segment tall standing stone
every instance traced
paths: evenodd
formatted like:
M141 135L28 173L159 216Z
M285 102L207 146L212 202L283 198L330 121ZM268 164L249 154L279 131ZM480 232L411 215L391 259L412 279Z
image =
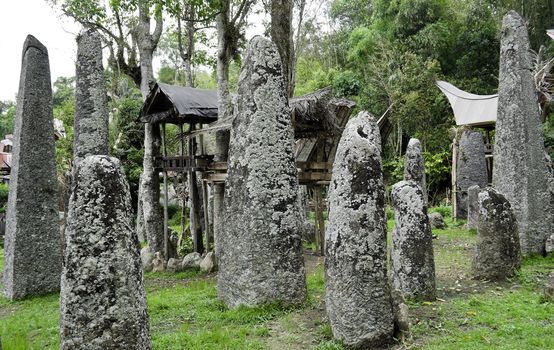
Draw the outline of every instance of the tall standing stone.
M474 185L469 187L467 191L467 200L468 206L467 204L468 209L467 214L467 229L477 229L478 224L479 206L478 195L481 189L478 185Z
M240 74L234 120L232 125L228 169L225 191L224 224L218 238L219 270L217 283L219 295L228 306L253 305L278 301L288 304L303 302L306 295L305 275L302 252L298 200L298 183L293 148L293 131L279 55L275 46L268 40L258 36L251 40Z
M5 261L3 278L5 295L9 299L20 299L28 296L43 294L59 290L62 264L62 251L59 223L57 190L58 186L56 172L54 130L52 111L52 95L48 53L46 48L33 36L29 35L24 43L20 82L14 126L14 140L7 212L5 242Z
M548 190L547 170L544 164L544 143L537 96L534 83L528 35L524 21L515 11L511 11L504 17L501 38L498 115L496 125L493 176L493 185L511 204L518 222L522 254L544 253L546 237L554 219L554 208L550 208L550 200Z
M381 143L379 130L372 116L366 112L362 112L348 122L338 146L334 164L329 197L329 220L325 237L325 254L326 309L334 337L355 348L370 348L387 343L393 336L393 316L392 303L387 275L387 239L385 205L385 188L383 178L381 156Z
M139 243L133 225L129 187L119 161L115 158L99 155L86 157L78 163L75 170L75 182L71 198L65 239L66 243L61 289L60 349L151 349L145 293L139 249Z
M457 156L457 161L456 176L457 182L456 193L456 217L464 219L468 217L468 191L469 187L476 185L484 189L488 184L488 177L483 136L480 132L469 129L463 132L460 138Z
M104 73L102 62L102 46L100 34L94 29L88 29L82 31L77 38L76 84L75 97L74 138L74 164L89 155L108 155L108 119L107 97Z
M550 198L551 208L554 208L554 164L551 159L549 155L545 151L545 161L549 176L548 179L548 187ZM546 253L550 253L554 251L554 222L552 222L551 225L550 233L547 237L546 248Z
M419 140L412 137L409 141L406 152L405 157L404 180L408 181L412 180L418 183L421 187L423 191L424 197L424 203L427 207L428 199L426 183L425 166L422 150L421 144Z
M420 300L434 300L436 296L435 269L432 236L431 228L427 214L427 208L424 203L424 194L419 184L414 181L402 181L393 185L391 194L395 215L395 224L392 235L391 260L391 276L393 288L399 291L405 297Z
M493 188L489 187L479 192L479 214L477 231L478 233L476 246L472 263L472 273L475 278L493 280L500 280L513 276L519 268L521 263L521 257L517 223L516 218L507 199Z

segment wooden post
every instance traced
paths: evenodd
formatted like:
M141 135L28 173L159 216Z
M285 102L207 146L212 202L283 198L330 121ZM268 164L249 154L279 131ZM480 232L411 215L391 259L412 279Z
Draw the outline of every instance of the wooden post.
M210 242L211 234L209 224L208 190L206 181L202 180L202 192L203 204L204 218L204 222L206 241L206 251L210 252ZM199 150L201 155L205 155L204 143L204 139L203 134L199 134ZM200 125L200 129L203 127Z
M204 250L202 234L200 227L199 208L199 196L197 184L196 170L194 169L195 161L195 150L196 146L195 141L195 137L189 137L189 148L190 164L188 176L189 178L189 192L191 205L190 210L190 226L193 239L194 251L203 254ZM191 122L190 127L191 132L195 129L195 125Z
M168 194L167 175L167 171L165 167L165 162L163 162L163 173L164 195L164 204L163 202L164 207L163 211L164 217L163 222L164 228L163 226L164 242L163 246L164 252L164 258L169 259L169 246L168 242L169 240L168 234L169 236L168 229ZM162 125L162 142L163 158L167 157L166 132L166 125L164 122Z
M180 220L182 238L185 239L186 237L185 233L186 221L186 203L185 196L183 195L181 203L182 204L181 209L181 222ZM180 136L180 157L184 157L185 150L184 139L184 132L183 123L179 124ZM181 174L182 183L183 187L185 183L185 174L184 170Z
M457 137L457 132L453 141L452 156L452 168L451 172L452 186L452 216L453 220L457 220L457 154L458 150Z
M488 183L492 185L493 162L493 151L490 155L486 155L486 159L488 176ZM492 139L490 134L490 130L488 127L486 130L486 145L487 147L491 147Z
M324 240L325 232L325 226L323 212L323 203L321 195L321 186L317 185L314 187L315 193L316 219L317 223L316 228L317 226L316 235L316 241L319 241L318 249L320 250L320 255L323 256L325 251L324 247L325 239Z
M202 188L203 202L204 218L204 222L206 241L206 251L210 252L210 241L211 235L209 226L209 222L208 211L209 211L208 204L208 190L206 181L202 180Z

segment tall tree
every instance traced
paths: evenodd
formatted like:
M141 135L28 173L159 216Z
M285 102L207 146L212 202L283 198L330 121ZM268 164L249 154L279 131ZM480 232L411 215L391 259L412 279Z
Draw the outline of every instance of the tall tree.
M256 0L221 0L219 4L218 13L216 17L216 25L218 42L217 51L217 81L218 103L218 120L225 120L230 119L232 109L229 88L229 68L231 59L238 56L238 49L240 40L244 38L242 31L244 30L248 13ZM224 184L215 184L213 189L214 193L213 216L214 236L216 239L216 250L217 248L217 235L221 230L221 222L223 211ZM216 149L215 160L221 162L226 162L228 153L229 135L228 131L216 132Z
M293 75L295 59L293 37L292 19L293 17L293 0L271 0L270 9L271 24L270 25L270 32L272 40L277 47L281 58L283 69L283 75L285 79L285 84L290 98L294 92Z

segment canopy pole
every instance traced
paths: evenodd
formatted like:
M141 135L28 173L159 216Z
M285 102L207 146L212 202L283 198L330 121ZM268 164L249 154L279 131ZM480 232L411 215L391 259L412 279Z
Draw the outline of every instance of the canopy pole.
M163 159L164 157L163 164L164 164L163 169L164 196L164 225L163 230L164 238L164 242L163 246L164 250L164 255L165 259L169 259L168 234L168 193L167 176L167 172L165 164L165 160L167 156L166 133L166 125L164 122L162 125L162 139Z
M181 226L181 233L182 239L186 239L186 197L183 190L183 194L181 198L181 218L180 222ZM179 154L182 160L184 156L185 149L184 140L184 131L183 124L181 123L179 124L180 136L180 145ZM185 184L186 176L183 170L180 175L181 175L181 181L183 187Z

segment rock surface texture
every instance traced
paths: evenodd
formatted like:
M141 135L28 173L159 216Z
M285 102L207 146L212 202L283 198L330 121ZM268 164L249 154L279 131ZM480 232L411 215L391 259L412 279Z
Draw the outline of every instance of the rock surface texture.
M325 237L325 254L326 310L334 337L344 342L347 346L366 349L386 344L392 338L394 329L392 302L387 275L385 188L383 180L381 156L381 144L379 130L372 116L366 112L362 112L348 122L338 146L334 164L329 197L329 221Z
M436 212L435 212L428 214L429 222L431 226L431 228L441 229L445 229L446 225L443 217L440 213Z
M93 29L82 30L77 39L76 83L75 96L74 141L74 164L89 155L108 155L108 119L107 97L104 73L102 62L102 46L100 33Z
M549 189L551 208L554 208L554 164L551 159L549 155L545 151L545 161L549 176L548 181L549 185ZM554 221L551 226L550 233L547 238L546 247L546 253L550 253L554 251Z
M542 133L542 127L533 76L528 35L524 21L516 12L511 11L504 17L501 36L498 115L496 125L493 174L493 185L510 203L518 221L521 249L524 255L535 253L542 254L545 249L546 234L551 229L554 218L554 208L550 208L550 196L548 192L548 175L544 163L544 141Z
M431 228L423 198L423 192L419 184L414 181L402 181L393 185L391 193L392 201L394 206L395 224L392 235L391 260L391 277L393 289L398 290L404 297L419 300L434 300L436 296L435 269Z
M22 66L14 126L14 139L4 246L5 256L3 279L5 296L11 300L48 293L59 290L62 264L62 245L59 224L54 132L52 109L52 95L48 53L46 48L34 37L28 35L23 48Z
M78 163L75 174L75 183L71 197L66 235L66 244L61 289L60 349L151 349L145 293L139 250L138 239L132 225L131 199L127 182L119 160L106 156L89 156Z
M481 189L478 185L474 185L469 187L467 191L467 204L468 208L467 213L467 229L477 229L478 225L479 208L479 204L478 195Z
M404 180L408 181L411 180L416 181L421 187L424 192L424 202L427 207L428 200L426 183L425 168L424 158L423 157L421 144L419 140L414 138L411 138L408 144L406 152L405 157Z
M488 185L488 177L483 136L480 132L471 129L463 131L459 141L459 146L457 156L457 162L456 177L457 181L456 210L456 217L463 219L467 218L468 206L468 188L474 185L484 188Z
M281 67L281 63L276 47L268 40L258 36L250 41L239 79L234 121L232 125L227 178L225 185L225 202L223 225L217 239L219 272L217 284L220 298L230 307L245 305L251 306L278 301L288 304L300 303L306 298L306 284L302 251L298 201L298 183L293 148L293 131Z
M472 263L472 273L475 278L493 280L501 280L513 276L520 266L521 262L520 244L518 237L518 228L516 218L507 199L501 194L494 189L489 187L479 192L478 199L479 203L478 232L476 247Z

